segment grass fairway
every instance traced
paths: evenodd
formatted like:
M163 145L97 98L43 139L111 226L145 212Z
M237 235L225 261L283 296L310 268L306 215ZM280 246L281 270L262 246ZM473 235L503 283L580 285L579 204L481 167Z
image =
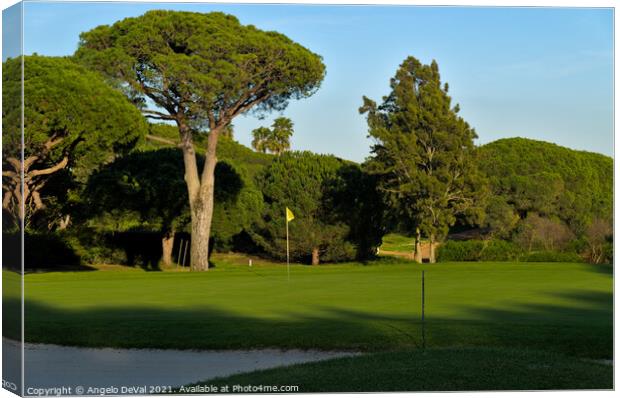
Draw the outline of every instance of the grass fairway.
M390 261L380 265L347 264L315 267L292 266L291 279L288 283L284 266L257 263L250 269L243 258L235 256L216 256L216 269L200 274L185 272L147 272L135 270L116 270L29 274L25 279L26 302L25 335L27 341L68 345L170 348L246 348L269 347L378 351L416 349L421 343L420 302L420 270L427 269L427 347L500 347L545 350L585 358L612 358L612 268L584 264L464 263L425 265ZM18 297L5 293L5 309L19 305ZM15 276L5 271L5 278Z
M581 361L555 354L525 350L477 348L473 349L437 349L370 354L358 357L343 358L260 371L214 379L201 383L213 386L237 385L298 386L300 392L369 392L392 391L465 391L510 390L589 389L611 389L613 385L613 367L605 365Z
M414 238L395 233L391 233L386 235L382 239L382 244L380 250L391 252L396 252L406 254L413 253L414 247Z

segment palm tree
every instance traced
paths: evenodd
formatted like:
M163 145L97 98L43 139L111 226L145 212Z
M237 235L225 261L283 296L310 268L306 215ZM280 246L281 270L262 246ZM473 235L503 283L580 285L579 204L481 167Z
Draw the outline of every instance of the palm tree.
M252 131L253 138L252 142L252 146L255 150L259 152L266 153L269 148L268 144L272 133L270 129L266 127L259 127Z
M279 155L285 151L290 149L290 139L293 134L293 123L289 118L283 117L279 117L274 120L271 129L266 127L260 127L252 131L253 138L252 147L257 151L265 153L270 152Z
M290 139L293 134L293 122L288 118L284 117L280 117L276 119L272 125L272 129L273 141L270 149L274 153L278 155L285 151L290 149Z

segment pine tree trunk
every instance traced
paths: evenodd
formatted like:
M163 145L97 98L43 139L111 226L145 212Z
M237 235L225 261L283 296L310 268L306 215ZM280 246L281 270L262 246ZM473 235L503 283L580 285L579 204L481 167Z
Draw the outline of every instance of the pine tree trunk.
M189 127L180 123L179 128L181 133L183 154L185 169L185 179L187 186L190 205L191 223L190 270L195 271L207 271L209 267L209 242L214 203L215 167L217 163L216 150L219 130L215 129L210 131L208 137L205 164L201 175L198 174L197 162Z
M208 260L211 220L208 216L208 210L203 201L201 201L195 205L191 212L191 232L190 261L190 269L193 271L207 271L209 267Z
M207 271L209 267L209 242L214 205L214 197L215 167L217 163L217 158L215 153L215 149L217 141L217 132L210 132L208 140L208 145L204 168L202 173L199 196L192 207L192 231L191 262L192 270L201 271Z
M174 243L174 232L169 232L164 234L162 238L162 262L166 265L172 265L173 261L172 256L173 247Z
M314 247L312 250L312 265L319 265L319 249L318 247Z

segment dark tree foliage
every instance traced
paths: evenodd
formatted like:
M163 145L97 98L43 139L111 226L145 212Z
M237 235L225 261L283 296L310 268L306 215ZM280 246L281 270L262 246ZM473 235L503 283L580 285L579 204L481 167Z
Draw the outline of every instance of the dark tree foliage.
M215 196L216 200L212 225L214 249L221 250L244 250L248 248L235 246L235 241L238 236L248 230L252 224L260 220L263 208L263 198L260 190L255 183L253 175L265 166L256 166L242 157L226 157L221 160L216 168L216 187ZM252 151L239 144L231 142L229 148L241 147L245 150Z
M390 84L391 91L380 105L365 97L360 112L367 115L369 137L374 139L372 154L366 165L367 171L380 177L380 186L398 222L411 232L418 231L433 243L443 240L449 229L460 215L469 217L473 220L480 218L479 200L484 183L480 178L475 163L475 150L473 142L477 135L462 118L457 115L458 105L452 107L447 84L442 86L438 67L435 61L428 65L423 65L413 57L408 57L400 66ZM431 261L434 261L434 250L431 250Z
M23 218L26 226L33 226L34 216L40 216L48 208L46 223L51 224L68 214L60 203L71 201L66 195L78 184L83 183L91 172L120 154L127 153L145 135L147 125L143 117L121 93L109 87L98 74L90 72L67 58L47 57L35 55L23 57L24 77L24 158L22 163L20 154L21 146L21 116L22 58L10 59L3 63L3 209L12 215L15 222ZM21 181L19 175L23 168L24 186L23 196L19 189ZM26 214L21 214L22 205ZM64 227L69 222L64 218Z
M613 205L613 160L603 155L582 151L576 151L550 143L521 138L512 138L495 141L479 148L479 168L488 177L492 194L508 206L523 219L532 214L551 219L559 219L568 225L575 234L580 235L584 233L587 227L595 219L611 220ZM487 209L487 217L491 214Z
M134 152L107 165L91 176L84 194L84 201L88 210L89 225L102 231L125 231L133 229L155 230L164 233L184 229L189 222L189 214L187 210L187 192L183 181L178 172L183 170L182 154L176 149L161 149L156 151Z
M285 207L293 211L295 219L289 223L290 234L290 251L292 260L317 264L321 261L340 261L358 258L367 258L373 255L382 235L381 209L373 179L363 174L358 166L332 156L319 155L306 151L302 152L286 152L274 160L258 178L265 202L264 219L253 228L252 237L271 256L281 259L286 257L285 222Z
M237 199L221 201L218 193L225 181L216 175L216 199L212 224L213 228L212 241L216 250L248 250L248 238L242 248L234 242L239 241L239 235L253 222L262 215L262 195L253 178L264 169L271 161L274 156L255 152L237 142L231 137L223 135L218 145L218 158L242 177L243 187ZM143 150L153 150L178 146L178 131L176 127L161 123L159 124L151 124L150 131L145 144L139 147ZM200 165L202 165L201 157L205 150L198 145L197 149ZM203 140L204 135L196 137ZM182 169L181 174L177 177L181 179Z
M208 270L209 239L213 214L214 172L217 161L216 153L219 135L224 135L235 117L249 111L265 112L284 109L290 100L308 97L317 90L325 74L325 68L320 57L280 33L262 31L251 25L244 26L233 16L217 12L205 14L201 13L155 10L138 17L121 20L110 26L101 26L82 34L76 58L92 68L101 71L123 88L149 118L173 121L177 125L181 142L192 225L191 267L195 270ZM208 132L205 148L205 163L200 172L196 161L195 136ZM148 100L157 106L150 108Z
M95 232L102 234L124 232L156 232L161 234L164 264L172 263L171 253L175 233L189 231L190 217L185 184L182 178L183 165L182 152L169 147L157 150L135 152L106 166L100 171L92 175L84 194L85 225ZM219 161L215 171L216 181L215 191L216 205L214 211L213 231L212 239L221 246L227 247L234 236L246 228L260 216L262 207L262 199L260 193L253 185L245 170L234 166L232 161ZM204 163L204 158L198 156L199 165Z
M347 240L353 242L356 247L356 259L363 261L372 258L376 255L377 249L382 244L382 237L388 232L386 224L387 220L386 209L381 192L379 190L379 178L375 175L371 175L363 171L363 168L356 164L349 164L341 167L337 172L336 177L327 184L324 206L333 211L335 219L348 225L349 229Z
M290 248L291 258L297 261L307 261L312 258L313 262L318 263L319 259L328 260L335 260L351 257L354 248L344 240L349 231L345 223L333 223L328 210L322 205L325 192L325 182L333 180L344 162L332 156L315 155L309 152L287 152L279 157L260 175L258 180L265 202L264 221L256 226L252 235L256 242L271 256L281 259L286 257L285 210L287 206L295 215L295 219L289 224Z
M509 239L520 218L513 206L508 203L504 197L500 196L492 196L488 200L482 225L488 233L489 238Z

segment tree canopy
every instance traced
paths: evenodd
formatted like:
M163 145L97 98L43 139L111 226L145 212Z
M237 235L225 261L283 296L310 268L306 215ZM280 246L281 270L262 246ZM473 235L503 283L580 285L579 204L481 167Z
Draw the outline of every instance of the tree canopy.
M400 224L404 224L411 231L418 230L433 242L442 240L448 232L448 228L455 223L457 215L479 216L475 198L479 195L482 184L475 163L475 151L473 140L476 136L475 132L458 114L458 105L452 107L447 84L442 86L438 67L435 61L426 66L413 57L408 57L400 66L390 83L391 93L384 97L381 106L365 96L360 112L367 115L369 134L375 142L371 150L372 154L366 165L367 172L380 176L380 186Z
M174 121L178 127L184 159L185 175L192 221L191 265L194 270L208 270L208 249L214 202L214 176L218 138L227 128L235 117L248 111L261 112L285 109L290 99L299 99L312 95L318 88L325 74L325 68L320 57L280 33L262 31L251 25L244 26L233 16L218 12L204 13L155 10L138 17L127 18L110 25L100 26L81 35L79 47L75 55L80 61L101 72L117 83L149 118ZM208 133L203 171L199 174L193 137L201 132Z
M284 110L290 99L300 99L311 95L319 86L326 71L320 57L280 33L262 31L251 25L244 26L233 16L218 12L204 14L189 12L154 10L137 17L123 19L110 26L104 25L81 34L76 58L125 85L128 94L140 104L145 114L150 117L187 123L196 132L204 128L208 131L227 126L235 116L251 109L258 111ZM147 97L161 109L148 109Z
M135 229L151 231L160 231L164 233L183 230L189 222L189 214L187 210L187 190L179 172L183 170L182 156L178 150L169 148L152 151L136 151L107 165L91 176L83 196L87 203L89 222L97 232L117 232Z
M62 171L68 173L69 177L83 183L91 172L103 164L128 151L142 139L146 132L147 125L143 117L122 94L105 83L101 77L66 58L35 56L23 57L24 77L24 161L20 161L21 139L21 103L22 65L21 58L10 59L3 63L3 209L11 213L16 221L23 217L19 212L20 204L25 204L25 225L30 225L34 214L46 207L45 188L50 178ZM22 167L24 175L24 191L22 199L18 188L20 184L19 174Z
M508 206L523 220L531 213L549 218L557 218L568 224L575 234L581 234L592 221L598 218L611 220L613 205L613 160L606 156L594 153L573 150L550 143L522 138L511 138L494 141L479 148L479 167L488 178L491 192L496 199Z
M175 147L175 142L166 138L176 128L166 125L151 125L149 140L162 145L156 148L146 145L106 166L91 175L83 195L84 223L92 233L107 234L118 232L146 232L159 233L163 240L163 253L168 256L166 242L173 244L175 233L189 231L190 215L185 184L183 180L183 164L182 153ZM252 179L270 160L231 140L224 140L221 149L222 160L216 166L215 204L212 236L215 248L228 250L232 248L234 238L262 216L262 195ZM198 153L198 165L204 164L204 157ZM164 263L168 264L170 259L164 256Z
M295 215L295 221L290 223L290 248L291 258L300 261L307 261L312 257L313 262L317 264L322 254L326 258L339 257L328 252L352 251L352 247L343 243L348 230L343 223L331 223L327 209L323 205L326 181L334 179L339 168L343 166L343 161L331 156L316 155L309 152L287 152L274 160L258 179L265 201L264 223L258 225L254 238L267 253L277 258L284 258L286 251L286 242L284 233L285 219L285 208L288 207Z
M371 257L380 243L382 223L372 224L381 219L381 212L372 212L378 207L376 191L373 180L364 175L358 165L327 155L319 155L306 151L300 152L294 151L284 153L275 159L257 178L265 201L263 219L254 226L252 236L259 246L274 258L284 258L286 253L285 226L285 208L287 207L295 214L295 219L289 223L291 259L317 264L321 261L339 261Z

